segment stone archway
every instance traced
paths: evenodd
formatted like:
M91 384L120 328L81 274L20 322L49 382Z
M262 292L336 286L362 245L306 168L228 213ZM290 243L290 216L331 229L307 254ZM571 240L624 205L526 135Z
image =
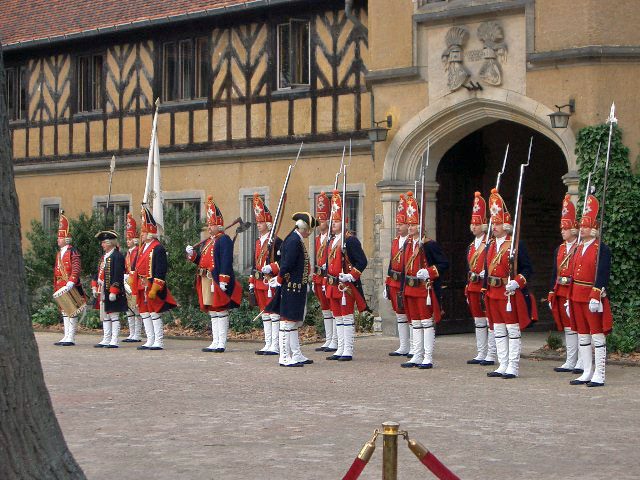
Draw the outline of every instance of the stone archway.
M403 125L395 135L386 153L382 180L378 185L383 203L384 223L380 233L380 255L383 267L387 265L396 202L399 194L412 188L420 162L429 142L429 166L426 172L426 190L427 194L426 225L429 231L436 233L435 203L438 186L436 178L439 162L448 150L458 142L473 132L497 121L504 120L525 126L546 137L558 146L567 163L568 173L562 178L570 193L576 194L578 181L575 148L575 136L571 129L555 130L551 128L548 116L553 111L546 106L530 98L511 91L493 89L488 91L476 92L472 98L467 91L454 92L431 104ZM380 312L383 319L392 319L393 315L385 301L379 298ZM382 323L385 333L394 334L395 322L387 321Z

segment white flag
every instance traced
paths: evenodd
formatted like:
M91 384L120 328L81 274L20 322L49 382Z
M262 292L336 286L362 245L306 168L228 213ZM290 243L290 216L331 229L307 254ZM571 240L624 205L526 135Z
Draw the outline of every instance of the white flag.
M158 108L156 107L152 128L149 152L147 173L143 203L150 207L153 216L158 226L158 232L161 236L164 232L163 199L161 184L161 177L159 148L157 134Z

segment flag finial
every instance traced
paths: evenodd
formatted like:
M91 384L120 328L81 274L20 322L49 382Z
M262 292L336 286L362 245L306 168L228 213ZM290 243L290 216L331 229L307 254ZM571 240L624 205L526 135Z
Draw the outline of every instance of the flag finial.
M116 159L115 155L113 155L110 164L110 172L113 173L115 171Z
M616 117L615 116L615 104L613 101L612 103L609 117L608 118L607 123L612 124L617 124L618 121Z

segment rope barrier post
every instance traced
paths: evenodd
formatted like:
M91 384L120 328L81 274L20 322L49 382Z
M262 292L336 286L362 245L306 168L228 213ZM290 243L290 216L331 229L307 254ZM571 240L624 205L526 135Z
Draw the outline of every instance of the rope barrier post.
M345 475L342 480L357 480L371 458L375 450L375 444L379 431L375 430L371 439L363 445L356 458L348 471Z
M461 480L445 466L426 448L422 444L417 441L407 437L408 447L420 461L424 465L440 480Z
M383 446L383 459L382 457L383 480L397 480L397 462L398 444L399 424L395 422L385 422L382 424Z

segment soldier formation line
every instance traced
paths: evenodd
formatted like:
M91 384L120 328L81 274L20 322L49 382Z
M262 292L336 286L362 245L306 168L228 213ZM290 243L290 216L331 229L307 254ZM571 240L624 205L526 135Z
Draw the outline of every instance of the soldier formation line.
M263 356L277 356L280 367L301 367L314 363L301 352L298 331L306 315L307 292L312 289L320 303L327 340L316 350L330 353L325 359L346 362L354 360L355 310L368 311L360 278L368 263L360 242L348 229L343 203L346 190L346 166L343 159L331 197L323 192L317 197L314 215L305 211L293 214L293 228L283 241L277 235L288 180L295 162L290 166L275 217L258 194L254 194L253 207L258 234L254 250L254 262L249 283L249 303L259 308L264 330L264 346L254 353ZM522 330L537 319L536 299L527 287L533 270L524 244L519 235L522 203L521 188L526 161L522 166L513 219L499 191L499 178L490 194L488 207L480 192L474 192L470 229L474 239L467 248L468 277L464 295L474 322L477 354L467 364L498 367L487 372L488 377L511 379L519 377ZM599 241L599 200L586 189L582 215L578 223L576 209L568 193L563 200L560 230L564 242L556 249L551 286L547 299L558 329L565 332L566 361L554 370L580 375L568 382L573 385L601 386L605 385L606 335L612 330L612 315L606 291L611 261L610 249ZM162 313L177 306L165 280L168 268L167 253L158 238L158 227L150 209L143 203L140 234L131 212L127 215L126 256L120 252L114 230L100 231L96 236L104 251L91 287L103 326L104 336L95 348L119 348L120 313L128 315L129 335L123 342L141 342L142 325L147 339L137 350L160 350L164 349ZM401 368L430 369L434 367L435 325L441 321L441 276L450 264L438 243L424 235L424 192L400 195L396 216L396 236L393 240L383 297L390 301L397 318L399 346L390 356L407 358ZM185 260L197 264L195 285L201 310L211 317L212 342L203 352L224 353L227 345L230 309L237 308L242 300L242 286L232 271L234 241L226 234L222 214L210 195L206 202L207 238L198 244L185 246ZM59 249L54 268L54 286L64 319L64 337L55 345L74 346L77 320L84 296L80 280L80 255L73 245L68 219L61 212L58 236ZM306 244L315 228L315 255L311 263ZM337 190L339 175L343 176L343 192Z

